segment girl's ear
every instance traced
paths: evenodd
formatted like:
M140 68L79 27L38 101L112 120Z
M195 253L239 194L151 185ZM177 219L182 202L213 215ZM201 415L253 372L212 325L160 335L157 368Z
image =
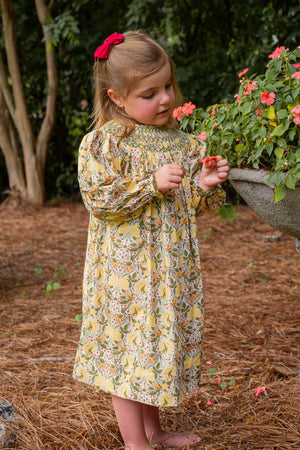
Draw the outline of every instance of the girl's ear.
M114 91L112 89L108 89L107 93L110 98L118 107L122 108L124 106L124 102L123 98Z

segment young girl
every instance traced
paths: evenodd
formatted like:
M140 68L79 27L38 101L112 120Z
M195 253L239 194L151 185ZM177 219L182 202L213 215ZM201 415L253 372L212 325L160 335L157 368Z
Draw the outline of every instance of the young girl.
M95 52L94 82L95 86L94 130L84 137L79 151L79 181L83 200L90 213L90 220L83 288L83 323L74 371L74 378L111 394L118 423L126 448L133 450L147 450L157 444L167 447L181 447L199 442L200 438L193 434L164 431L160 427L158 407L177 406L184 400L185 394L194 392L200 384L202 346L204 319L200 264L197 238L196 215L220 207L224 201L224 193L219 183L225 181L229 171L227 161L218 156L215 162L201 162L205 153L204 143L196 137L179 131L172 116L173 109L181 100L171 61L164 49L147 35L141 32L127 32L123 34L113 33Z

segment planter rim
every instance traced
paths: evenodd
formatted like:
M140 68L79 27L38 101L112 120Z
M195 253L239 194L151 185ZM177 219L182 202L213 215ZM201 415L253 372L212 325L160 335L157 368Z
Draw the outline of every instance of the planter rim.
M244 168L246 169L238 168L231 168L229 171L228 180L231 181L237 180L246 181L257 183L264 184L268 186L273 189L275 188L275 184L273 183L268 183L268 179L269 175L265 170L250 169Z
M268 181L269 173L271 172L261 169L236 168L230 168L228 176L228 181L243 181L255 183L263 184L267 186L272 189L276 187L275 183L269 183ZM296 183L296 188L300 188L300 182Z

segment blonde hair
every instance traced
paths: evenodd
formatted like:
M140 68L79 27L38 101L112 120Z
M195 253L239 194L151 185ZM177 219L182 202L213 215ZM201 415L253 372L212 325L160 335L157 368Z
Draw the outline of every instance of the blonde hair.
M94 102L94 107L92 117L93 121L91 125L98 129L107 122L115 119L124 125L126 135L130 134L133 130L136 122L128 116L124 110L116 105L109 97L107 91L111 89L126 98L131 91L142 79L158 71L168 62L171 68L171 80L175 93L175 107L179 106L182 102L181 94L176 80L172 61L166 51L159 44L143 31L128 31L124 33L124 39L121 44L111 46L108 59L98 59L95 63L93 72ZM178 127L177 122L171 115L168 122L169 125L172 129Z

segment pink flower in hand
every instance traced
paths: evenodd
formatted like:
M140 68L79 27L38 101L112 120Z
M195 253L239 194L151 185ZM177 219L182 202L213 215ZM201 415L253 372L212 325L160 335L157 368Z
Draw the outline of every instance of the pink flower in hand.
M273 53L269 55L269 58L271 59L278 58L276 57L280 56L281 52L285 50L285 47L283 46L279 47L277 47Z
M261 103L266 103L264 104L270 105L274 103L275 99L275 93L273 92L270 93L266 91L264 91L261 96Z
M291 112L295 116L293 120L293 122L299 125L300 125L300 105L298 105L292 109Z

